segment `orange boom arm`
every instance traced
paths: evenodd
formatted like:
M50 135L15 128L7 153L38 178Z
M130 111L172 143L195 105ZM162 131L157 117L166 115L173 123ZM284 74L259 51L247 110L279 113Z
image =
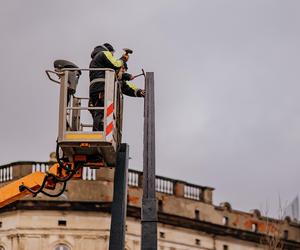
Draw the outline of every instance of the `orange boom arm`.
M79 179L81 178L81 168L74 170L74 164L70 163L67 170L65 165L63 169L57 162L51 167L47 173L39 172L35 172L28 175L22 178L0 188L0 208L5 206L30 194L35 195L40 192L45 194L44 188L47 189L55 189L56 183L60 182L66 184L66 181L72 178ZM53 198L58 195L52 195Z
M27 189L20 191L20 186L25 185L31 189L34 190L38 190L41 186L46 176L46 174L41 172L35 172L11 183L1 188L0 189L0 208L5 206L28 195L28 194L32 194Z

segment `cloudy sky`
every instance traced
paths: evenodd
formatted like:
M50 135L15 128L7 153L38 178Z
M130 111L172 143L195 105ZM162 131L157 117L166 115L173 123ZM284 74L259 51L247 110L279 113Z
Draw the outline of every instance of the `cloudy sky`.
M58 118L58 86L48 80L44 71L52 68L54 59L68 59L83 68L88 67L91 49L105 42L112 43L120 55L123 47L133 48L134 53L130 59L129 66L132 73L139 73L141 68L155 73L156 105L156 140L157 174L215 188L214 204L229 200L234 209L249 211L254 208L265 208L267 203L273 212L278 206L278 196L284 202L292 200L299 193L300 137L300 73L299 69L300 55L300 2L296 0L283 1L271 0L226 0L204 1L198 0L180 1L174 0L154 1L72 1L2 0L0 12L0 71L1 75L0 94L1 121L0 126L0 164L23 160L47 161L55 146ZM125 102L124 141L130 144L131 168L142 170L143 112L143 100L128 97ZM88 95L88 79L83 77L79 85L80 96ZM136 81L137 86L143 87L142 81Z

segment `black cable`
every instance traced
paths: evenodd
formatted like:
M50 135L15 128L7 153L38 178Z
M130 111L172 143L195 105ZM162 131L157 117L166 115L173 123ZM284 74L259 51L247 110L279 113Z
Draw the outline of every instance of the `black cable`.
M19 186L19 191L22 192L25 190L27 190L34 195L32 196L34 197L44 189L48 176L45 176L43 181L42 184L38 190L34 190L23 184Z
M65 191L67 183L77 172L82 166L77 163L75 166L75 168L73 170L65 167L63 163L59 157L58 153L59 147L58 143L57 142L56 152L57 160L61 168L62 168L71 174L64 178L61 178L51 173L47 172L46 171L46 176L45 176L43 181L39 189L38 190L34 190L23 184L19 186L19 191L22 192L26 190L33 194L33 197L37 196L38 193L42 193L47 196L52 197L57 197L59 196ZM63 183L63 187L61 191L56 194L51 194L44 191L43 190L45 187L46 183L51 177L55 183Z
M67 176L68 177L62 178L56 176L56 175L49 173L49 177L50 175L54 180L56 183L65 182L66 182L72 178L75 173L72 173Z
M60 159L59 154L59 144L57 139L56 144L56 158L59 165L62 169L69 171L70 169L66 167L65 166L62 160Z
M46 192L42 190L41 193L47 196L52 197L58 197L62 194L63 194L66 188L67 183L65 182L63 182L63 188L60 190L61 191L56 194L51 194Z
M48 176L50 176L57 182L65 182L71 179L77 172L81 167L79 164L72 170L66 170L70 172L70 173L67 177L63 178L61 178L51 173L47 172Z

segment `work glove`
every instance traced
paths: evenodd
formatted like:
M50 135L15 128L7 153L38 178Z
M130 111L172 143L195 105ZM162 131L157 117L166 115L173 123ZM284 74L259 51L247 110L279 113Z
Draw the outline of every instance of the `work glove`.
M139 89L137 92L137 97L145 97L146 92L144 91L146 90Z

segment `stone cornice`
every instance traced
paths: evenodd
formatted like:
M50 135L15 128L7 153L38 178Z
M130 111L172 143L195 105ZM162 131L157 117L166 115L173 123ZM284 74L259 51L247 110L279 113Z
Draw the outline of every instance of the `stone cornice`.
M167 225L189 229L205 233L215 237L231 237L236 239L253 243L260 244L262 237L266 237L262 234L256 233L249 231L228 227L199 220L187 218L170 214L159 212L158 215L158 222ZM71 201L47 201L25 200L20 200L1 209L0 213L22 210L63 211L85 211L110 213L111 207L111 202L87 202L77 201L79 202ZM141 209L138 207L128 206L127 213L128 217L140 219L141 215ZM290 250L296 250L300 249L300 243L289 240L284 240L285 247Z

